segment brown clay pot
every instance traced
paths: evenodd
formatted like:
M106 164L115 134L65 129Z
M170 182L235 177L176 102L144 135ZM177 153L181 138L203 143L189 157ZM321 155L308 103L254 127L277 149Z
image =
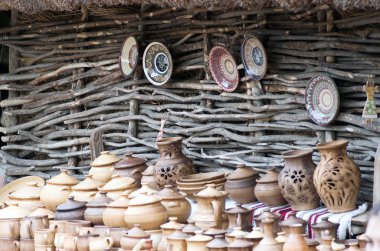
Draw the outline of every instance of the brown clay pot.
M348 144L348 140L339 140L316 145L321 155L321 160L316 169L313 178L314 184L319 195L329 211L333 213L340 213L350 211L355 209L359 192L361 177L360 169L358 167L347 155L346 148Z
M202 230L198 230L195 235L190 237L186 239L187 246L187 250L196 251L207 251L207 247L206 246L213 238L209 236L205 235L202 234Z
M339 224L337 224L327 221L329 220L325 217L326 218L322 218L321 222L318 223L311 226L311 227L313 231L313 239L319 241L320 243L321 239L322 233L326 231L327 230L333 238L336 238L337 234L337 229L339 226Z
M253 247L253 243L252 243L248 241L244 240L242 236L237 236L235 240L228 245L228 251L251 251Z
M156 143L160 153L160 157L157 161L155 165L154 175L156 183L161 187L168 184L175 185L177 180L184 176L194 173L194 166L192 160L185 156L182 152L182 137L172 137L170 138L163 138L159 139Z
M20 237L23 239L33 239L35 231L48 228L49 224L48 217L46 216L40 216L38 217L25 217L20 220Z
M251 215L253 210L242 207L242 205L238 204L236 204L236 206L232 208L230 208L225 211L228 217L229 221L228 230L230 230L230 231L236 227L240 227L243 231L250 231L252 230L252 226L250 221Z
M35 251L34 240L35 239L20 239L20 244L19 242L20 247L20 251Z
M98 235L94 234L90 235L79 235L77 241L77 250L80 251L89 251L89 238L92 237L98 237Z
M261 202L271 207L283 205L287 204L286 203L286 201L282 195L280 187L278 183L278 176L279 174L273 169L271 169L267 171L267 172L264 176L258 179L257 180L257 184L255 187L254 192L256 196L257 199Z
M316 208L319 204L319 197L313 183L313 174L315 169L315 165L312 159L313 149L308 150L293 150L285 152L282 156L285 162L284 168L283 168L278 177L278 182L280 186L282 194L288 203L294 211L309 210Z
M166 251L167 249L167 237L176 231L176 229L182 229L183 231L184 225L182 224L177 222L177 218L175 217L170 217L169 220L169 222L162 225L160 227L162 230L162 237L160 242L159 242L157 250L160 251Z
M143 174L142 174L147 167L146 163L147 161L146 160L141 158L133 157L132 153L125 153L125 158L114 164L114 168L113 173L117 173L121 175L119 176L126 177L130 177L134 179L136 181L137 187L141 187L141 181Z
M167 250L174 251L186 251L187 249L186 238L187 240L190 236L186 234L181 232L181 228L179 228L173 233L167 237L168 244L167 245Z
M280 229L279 224L281 220L281 215L277 213L270 212L270 209L265 209L267 210L262 211L262 213L254 218L255 224L256 227L260 227L263 231L263 228L262 221L266 219L271 219L274 221L273 226L273 234L280 232Z
M84 213L86 209L86 205L85 207L86 202L78 201L74 200L74 196L69 196L66 202L62 204L57 207L56 212L55 220L83 220L84 218Z
M104 225L103 218L103 214L106 209L107 205L113 200L106 196L106 192L100 192L100 196L94 200L86 204L87 209L84 213L84 219L88 221L92 222L93 225Z
M121 248L125 250L132 250L135 245L142 239L149 239L150 236L146 232L141 229L139 224L134 224L136 225L127 232L128 233L123 234L123 235L120 241Z
M18 219L0 219L0 238L20 238L20 220Z
M226 242L223 235L217 235L219 236L215 236L215 238L206 245L207 249L210 251L227 251L228 243L229 242Z
M20 249L20 244L19 239L4 238L0 238L0 244L1 250L12 251L19 251Z
M119 161L120 161L120 158L112 154L108 151L103 151L91 164L91 168L88 175L92 175L93 179L99 181L103 182L101 183L106 183L111 180L113 168L113 165Z
M283 251L308 251L308 246L306 241L302 234L304 226L301 224L294 224L290 225L290 230L291 232L283 246Z
M284 220L285 221L280 222L280 227L282 232L286 232L284 233L288 236L290 233L290 226L294 224L300 224L303 226L302 230L302 234L306 232L306 230L307 222L304 220L296 217L296 213L293 213L289 215L288 219Z
M129 199L128 197L129 193L125 193L121 194L120 198L108 204L106 209L104 210L103 215L103 219L104 225L108 226L109 227L117 227L126 228L127 226L124 219L124 214L128 207Z
M273 223L274 223L273 219L266 219L262 220L264 236L260 243L255 247L255 251L282 251L282 244L276 241L274 237L273 230Z

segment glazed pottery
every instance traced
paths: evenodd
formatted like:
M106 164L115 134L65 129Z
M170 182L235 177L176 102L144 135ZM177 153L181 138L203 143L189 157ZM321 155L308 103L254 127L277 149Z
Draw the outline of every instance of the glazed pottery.
M35 251L34 240L35 239L20 239L19 244L20 251Z
M16 218L17 219L0 219L0 238L20 238L20 220Z
M141 158L133 157L132 153L127 153L126 155L125 153L125 158L115 164L114 163L114 168L113 173L117 173L121 175L119 176L126 177L130 177L134 179L137 185L137 187L141 187L141 181L143 174L142 174L147 167L146 162L146 160Z
M294 211L310 210L319 206L319 197L313 183L313 174L315 169L315 165L312 159L313 149L309 150L293 150L285 152L282 156L285 162L284 168L283 168L278 177L278 182L280 186L282 194L288 203Z
M251 221L251 217L253 209L248 209L241 206L243 205L237 204L236 203L236 207L230 208L225 211L228 217L229 222L228 229L230 231L236 227L240 227L244 231L250 231L252 230Z
M156 183L161 187L167 184L175 185L177 180L184 176L194 173L194 166L192 160L185 156L182 152L182 137L172 137L170 138L163 138L159 139L156 143L160 153L160 157L157 161L155 165L154 175Z
M254 36L247 36L244 40L241 47L241 56L245 71L251 78L255 80L259 80L263 78L267 70L267 56L264 47L258 38Z
M294 224L290 225L290 233L283 247L283 251L308 251L308 247L307 243L305 239L302 235L304 228L305 227L301 224Z
M63 248L64 250L77 251L77 245L78 237L73 235L65 235L64 237L64 241Z
M184 229L183 227L182 232L192 236L195 235L195 231L200 230L201 230L200 228L196 226L194 221L192 220L187 220L188 224L184 226Z
M46 216L39 216L35 217L25 217L20 220L20 237L23 239L32 239L34 238L34 234L36 230L44 229L48 228L49 224L48 217Z
M209 184L205 189L195 194L198 206L197 210L193 218L195 224L203 230L205 230L215 225L218 229L222 227L223 216L225 209L225 200L227 196L227 192L223 191L218 191L214 184Z
M318 144L317 147L321 155L321 160L314 173L314 184L318 193L330 213L340 213L355 210L360 187L361 175L360 170L356 164L347 156L346 148L348 144L348 140L339 140L337 141L332 141L325 143Z
M142 184L141 188L138 189L138 190L131 192L129 196L127 196L131 199L136 197L142 194L152 195L157 193L158 191L159 190L152 189L152 188L147 185L149 184L143 183Z
M280 187L278 183L278 178L279 174L273 169L269 169L265 175L257 180L257 184L255 187L254 192L257 199L261 202L271 207L283 205L287 204L286 203L286 201L282 195Z
M214 226L212 227L211 227L202 234L207 235L213 237L220 235L226 236L225 235L227 232L227 230L219 228L217 228Z
M80 228L85 227L91 227L91 223L90 221L80 220L70 220L66 222L65 227L65 233L67 233L71 235L78 235Z
M166 46L161 43L157 42L151 42L146 48L143 55L143 69L146 77L152 84L157 85L163 85L168 82L172 74L173 70L173 63L171 55L169 51Z
M139 55L138 44L136 38L132 36L129 36L125 41L121 49L119 60L120 69L124 76L127 77L131 75L132 75L135 70L139 60Z
M71 187L79 183L79 181L74 177L69 175L67 169L61 169L61 173L47 181L45 186L42 188L40 196L41 201L46 205L49 210L55 211L57 206L65 202L67 198L71 192Z
M226 241L230 243L234 241L236 238L237 237L242 236L240 237L244 237L250 233L243 231L242 231L241 227L236 227L231 231L233 232L228 233L225 235L226 239Z
M143 230L154 230L159 229L162 224L166 222L168 218L168 214L166 209L161 203L159 198L150 195L142 194L134 198L129 201L127 210L125 212L124 217L127 227L131 228L135 224L139 224ZM149 217L146 216L149 215Z
M166 251L167 249L167 237L173 233L178 229L183 229L184 227L184 225L180 223L177 222L177 218L175 217L170 217L169 220L169 222L162 225L160 227L162 230L162 237L160 242L159 242L157 250L160 251Z
M29 217L42 216L48 216L48 219L53 219L55 215L54 212L48 209L47 209L45 205L43 205L39 207L33 211L28 215Z
M95 225L104 225L103 218L103 214L107 206L113 200L106 196L106 192L100 192L100 196L92 201L86 204L87 209L84 213L84 219L91 222Z
M111 180L104 185L99 187L98 188L99 191L105 192L107 193L107 197L111 198L112 200L116 200L120 198L121 194L124 192L132 192L136 190L137 189L137 185L134 179L129 177L123 177L118 174L113 174Z
M39 229L34 232L34 243L38 245L53 245L54 243L55 234L54 230L50 229Z
M268 219L268 218L273 220L274 221L273 228L273 234L280 232L280 229L279 224L281 220L281 215L277 213L271 212L270 211L269 207L268 209L263 210L259 216L254 217L255 226L260 228L263 229L262 220Z
M163 236L162 231L163 230L159 229L157 230L153 230L145 231L150 235L150 239L152 240L153 249L155 250L158 250L158 246L161 241Z
M147 186L153 189L158 191L160 189L158 185L156 184L154 176L154 165L149 165L142 174L143 175L141 181L141 183L143 183L147 184Z
M18 207L17 202L14 202L10 201L8 205L4 208L0 210L0 219L19 219L24 217L31 213L30 212L28 209L24 208Z
M90 235L79 235L77 239L77 250L80 251L89 251L89 238L92 237L99 237L98 235L94 234Z
M8 238L0 238L0 244L1 250L8 251L19 251L20 249L20 244L18 239Z
M90 236L89 239L89 250L92 251L103 251L104 249L108 249L112 247L113 245L113 241L112 237L96 237Z
M167 237L168 244L167 245L167 250L170 251L187 251L187 246L186 241L190 236L186 234L181 232L181 228L177 229L177 230Z
M253 228L251 232L245 236L243 237L247 240L253 243L255 247L256 247L263 238L264 236L263 231L262 233L261 228L256 227L254 228Z
M103 151L91 164L91 168L89 172L89 176L90 174L94 180L100 181L104 183L106 183L111 180L113 168L113 165L119 161L120 161L120 158L112 154L108 151Z
M264 219L263 221L262 219L264 237L263 238L260 242L255 248L255 251L282 251L282 244L276 241L274 237L273 230L273 223L274 223L273 219Z
M103 219L104 225L108 226L109 227L120 227L124 228L128 226L125 222L124 217L125 211L126 211L128 207L129 200L128 196L129 194L128 192L126 193L122 193L119 199L109 203L103 213Z
M288 219L285 220L281 222L280 222L279 226L280 224L281 231L286 232L284 233L288 236L290 233L290 226L293 224L300 224L303 226L302 229L302 233L305 233L307 224L308 223L304 220L296 217L296 213L294 212L290 214L289 213Z
M126 233L124 233L120 241L120 243L121 247L125 250L132 250L135 245L141 240L150 238L149 234L144 231L141 229L139 224L134 224L136 225L132 228Z
M38 182L29 182L26 186L19 189L14 192L10 193L8 197L10 201L11 200L17 202L18 206L29 210L32 211L43 205L43 203L40 199L40 196L42 188L43 187L39 186Z
M93 175L87 175L85 179L78 184L72 187L71 186L72 193L71 191L70 196L74 196L74 200L80 201L89 202L95 199L95 195L97 194L99 185L100 186L104 184L100 181L96 180L91 176Z
M185 194L179 192L172 186L174 185L165 185L163 189L155 194L155 196L161 199L161 203L166 207L168 214L169 217L176 217L179 223L186 223L188 218L189 218L191 211L191 207L190 203L186 198Z
M213 238L211 237L206 235L202 235L202 230L197 230L195 236L192 236L186 239L187 246L187 250L196 251L207 251L207 247L206 247L209 241L210 242Z
M56 208L56 213L55 220L83 220L84 218L84 213L86 209L86 202L78 201L74 200L74 196L68 196L67 201L60 205Z
M313 239L314 239L320 242L321 238L323 232L328 231L333 238L336 238L337 234L337 230L339 226L339 224L336 224L329 221L327 217L324 217L320 222L311 226L311 227L313 231Z
M226 242L223 235L217 235L212 241L208 242L207 246L206 244L207 250L212 251L227 251L228 243L229 242Z
M251 251L253 247L253 243L252 243L248 241L244 240L242 236L237 236L235 240L233 242L229 243L228 247L228 251Z

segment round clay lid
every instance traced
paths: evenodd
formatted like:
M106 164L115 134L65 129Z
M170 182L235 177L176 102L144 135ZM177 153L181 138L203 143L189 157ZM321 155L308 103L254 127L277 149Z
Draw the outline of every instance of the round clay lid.
M243 236L236 236L234 241L229 244L228 247L229 248L252 248L254 244L250 242L243 239Z
M227 231L223 229L219 229L215 227L210 227L208 230L203 233L203 234L211 236L222 235L226 234L227 232Z
M249 178L254 176L258 176L258 172L255 170L245 165L238 165L236 169L231 173L227 176L227 180L237 180Z
M206 247L210 249L224 249L228 247L228 243L225 239L223 235L217 235L219 236L215 236L214 239L207 244Z
M161 225L160 228L163 229L175 230L181 228L183 231L184 225L182 224L177 222L177 217L169 217L169 222L166 223Z
M78 191L82 191L97 190L99 186L103 185L104 183L100 181L92 179L92 175L86 175L86 178L78 184L72 187L72 190Z
M135 157L133 157L132 153L129 152L125 154L125 158L114 164L114 168L131 168L136 166L145 165L145 162L146 164L147 160L141 158Z
M266 174L262 177L256 180L259 183L272 183L274 182L278 183L278 179L279 173L275 171L274 167L273 169L269 169Z
M324 217L320 222L311 226L314 229L327 229L335 227L336 227L340 224L331 223L333 222L328 221L327 217Z
M27 209L16 206L19 204L16 202L9 202L7 207L4 208L0 210L0 219L19 219L27 216L31 212Z
M291 150L287 151L282 154L282 158L287 159L298 158L304 156L311 155L313 153L313 149L301 149L299 150Z
M132 192L129 196L130 199L134 198L140 195L140 194L144 194L151 195L156 194L158 191L150 187L149 188L149 183L141 183L141 188L137 190Z
M150 235L143 230L141 229L139 224L134 224L134 227L127 231L126 236L134 238L144 239L146 238L150 238Z
M178 199L182 199L186 197L186 196L182 194L175 189L173 185L165 185L164 188L156 193L155 192L155 196L159 197L161 199L171 200Z
M190 235L186 234L181 231L181 228L178 229L174 232L168 236L167 235L167 239L178 240L184 240L190 237Z
M288 219L281 222L280 223L281 228L282 226L289 227L293 224L303 224L301 225L306 226L307 222L304 220L296 217L295 213L292 213L288 218Z
M91 164L91 166L96 167L106 166L115 164L116 162L120 161L120 158L115 155L112 154L108 151L103 151Z
M146 205L155 203L160 202L160 199L154 196L151 196L143 193L134 198L129 201L129 206L135 206Z
M202 232L204 231L200 230L196 230L198 231L195 231L195 235L190 237L185 241L196 242L208 242L212 240L213 238L211 236L203 235Z
M197 226L196 226L194 221L192 220L188 220L188 224L182 229L182 233L183 232L187 234L192 234L196 232L194 231L200 230L202 229Z
M54 212L48 209L47 209L45 205L42 205L40 206L28 215L29 217L42 216L48 216L49 219L54 219L55 215Z
M241 214L248 213L253 211L253 209L248 209L244 207L240 204L236 204L236 206L232 208L227 209L226 212L228 214Z
M26 186L19 189L14 192L10 193L8 197L11 199L38 199L40 198L40 194L43 187L40 187L37 182L30 182L26 184Z
M130 187L135 184L135 180L133 178L129 177L121 177L120 174L116 173L117 174L112 175L112 179L107 183L104 185L99 187L99 190L102 191L109 191L120 190L124 190Z
M227 236L230 237L245 236L250 233L243 231L242 231L241 227L234 227L232 232L228 233Z
M59 211L72 211L84 208L86 207L86 202L78 201L74 200L74 196L69 196L67 199L67 201L57 206L56 210Z
M129 199L128 197L129 193L122 193L118 199L108 204L107 207L116 208L128 208L129 203Z
M66 169L61 169L61 173L58 175L48 180L47 181L46 183L50 184L59 185L63 185L72 186L78 184L80 181L76 178L68 174L68 170Z
M245 238L250 239L260 239L264 237L264 233L260 230L262 229L258 227L254 227L256 228L253 228L251 232L247 235L246 234Z
M114 200L106 196L107 193L102 191L99 192L100 195L94 199L94 200L87 203L86 206L89 207L105 207Z
M214 184L206 184L206 188L195 194L195 196L206 197L221 197L226 195L227 194L226 192L222 192L216 189L216 185Z

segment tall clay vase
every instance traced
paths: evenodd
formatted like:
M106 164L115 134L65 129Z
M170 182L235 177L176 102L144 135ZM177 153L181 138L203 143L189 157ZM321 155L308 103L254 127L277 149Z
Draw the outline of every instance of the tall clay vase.
M282 156L285 162L285 166L280 173L278 179L282 194L291 207L293 211L310 210L318 207L319 201L319 197L313 183L313 174L315 169L315 165L312 159L313 150L309 149L310 150L293 150L285 152Z
M283 251L308 251L308 247L307 243L305 239L302 235L303 229L303 225L301 224L292 224L290 227L290 234L283 246Z
M254 249L256 251L282 251L283 245L282 247L282 243L277 242L275 239L273 232L273 222L275 222L271 219L264 219L266 220L262 220L264 236L262 240L260 242Z
M194 173L194 166L192 160L185 156L182 151L182 137L171 137L169 138L163 138L157 141L156 143L160 153L160 156L155 165L154 172L154 178L156 183L161 187L170 184L175 186L177 180L184 176L189 175Z
M332 213L340 213L355 210L360 186L361 175L358 166L347 156L346 148L348 144L348 140L337 140L319 144L317 146L321 156L321 160L316 169L313 178L314 184L319 195L329 211Z

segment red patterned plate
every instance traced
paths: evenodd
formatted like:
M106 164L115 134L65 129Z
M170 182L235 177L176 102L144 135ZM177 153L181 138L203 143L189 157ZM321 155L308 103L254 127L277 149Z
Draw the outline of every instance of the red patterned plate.
M124 76L129 77L135 70L138 62L139 56L138 46L137 41L133 36L129 36L125 41L121 50L121 54L119 59L120 68Z
M239 82L239 74L236 63L233 57L229 51L225 47L221 46L216 46L211 49L209 56L209 64L211 73L214 79L219 86L225 91L230 92L234 91L237 87Z

